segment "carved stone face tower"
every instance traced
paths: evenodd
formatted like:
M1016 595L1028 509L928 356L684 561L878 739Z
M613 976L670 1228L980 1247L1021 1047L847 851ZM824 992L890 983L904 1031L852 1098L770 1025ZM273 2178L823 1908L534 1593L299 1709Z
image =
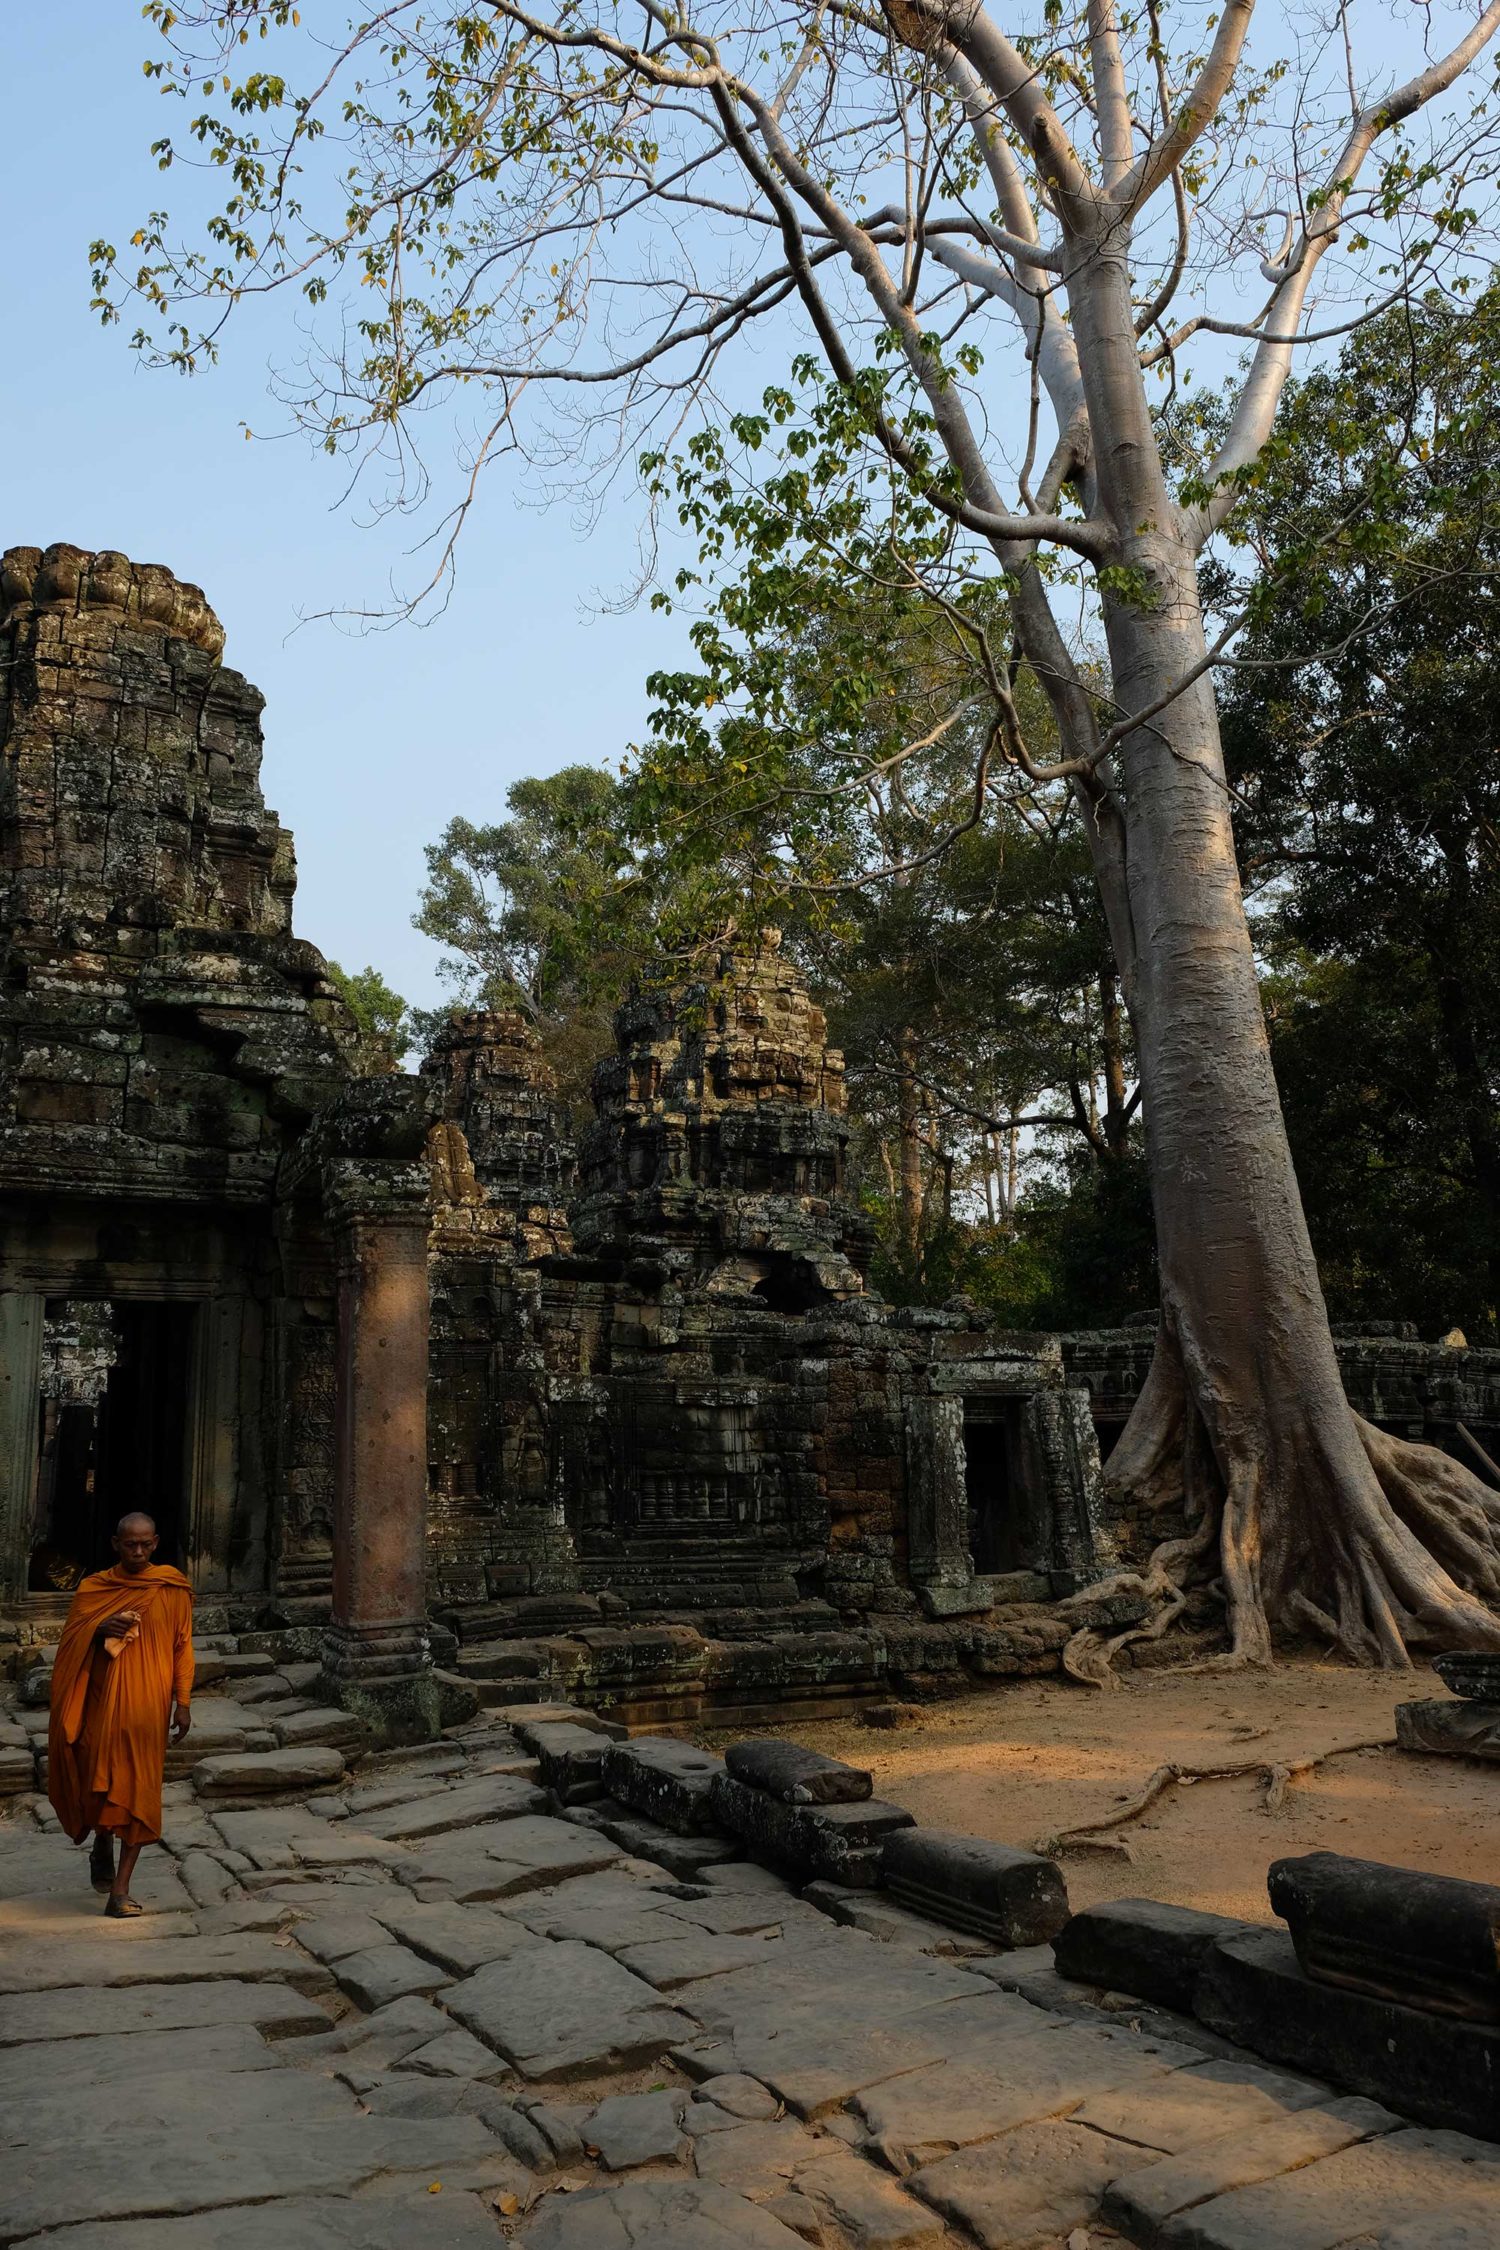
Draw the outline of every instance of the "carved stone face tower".
M574 1216L574 1243L583 1252L627 1262L644 1282L652 1273L726 1294L757 1297L766 1308L792 1313L862 1293L871 1242L867 1221L845 1194L847 1127L842 1055L828 1046L826 1018L772 929L753 950L724 952L713 979L660 992L638 992L615 1015L617 1053L597 1067L593 1089L598 1121L583 1144L582 1197Z

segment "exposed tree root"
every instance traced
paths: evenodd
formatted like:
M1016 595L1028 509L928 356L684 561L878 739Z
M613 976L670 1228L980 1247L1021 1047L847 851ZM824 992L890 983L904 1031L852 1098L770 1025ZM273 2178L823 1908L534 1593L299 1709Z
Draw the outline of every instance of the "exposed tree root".
M1114 1849L1133 1859L1128 1844L1108 1839L1106 1833L1138 1818L1172 1786L1256 1775L1264 1779L1263 1811L1273 1815L1282 1809L1289 1784L1330 1759L1366 1750L1392 1747L1396 1737L1388 1736L1333 1747L1326 1751L1287 1761L1256 1759L1215 1766L1191 1766L1172 1762L1156 1767L1141 1791L1113 1813L1034 1840L1033 1850L1054 1859L1073 1849Z
M1179 1322L1166 1310L1149 1376L1109 1465L1110 1487L1147 1513L1182 1507L1188 1533L1158 1545L1143 1571L1116 1573L1088 1594L1143 1593L1152 1606L1147 1619L1112 1637L1092 1628L1076 1633L1063 1652L1063 1669L1083 1685L1114 1686L1112 1659L1132 1643L1160 1638L1182 1615L1194 1585L1207 1586L1225 1602L1230 1647L1217 1669L1271 1663L1275 1640L1312 1632L1357 1665L1408 1668L1413 1647L1500 1649L1500 1493L1441 1450L1392 1436L1354 1414L1339 1387L1287 1380L1285 1398L1277 1394L1274 1365L1261 1365L1252 1343L1244 1367L1212 1365L1185 1345Z

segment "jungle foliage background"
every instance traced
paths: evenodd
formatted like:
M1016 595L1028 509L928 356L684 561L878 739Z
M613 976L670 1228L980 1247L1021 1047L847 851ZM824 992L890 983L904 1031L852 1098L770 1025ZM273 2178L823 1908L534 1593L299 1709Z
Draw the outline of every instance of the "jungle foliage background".
M921 767L924 795L840 793L820 764L857 737L863 772L956 707L952 636L921 598L841 585L821 553L782 550L773 587L745 560L764 524L747 524L699 639L701 670L656 677L652 738L622 755L516 784L505 822L484 826L456 813L432 845L415 923L441 945L454 1005L519 1006L536 1027L580 1126L613 1006L633 976L703 971L726 936L774 922L809 975L847 1059L859 1192L879 1224L876 1283L893 1301L938 1303L963 1292L1014 1328L1068 1328L1155 1317L1152 1225L1130 1036L1078 820L1066 797L997 795L899 880L858 880L873 839L886 865L943 831L943 796L970 788L976 747L960 716ZM1496 596L1500 292L1467 307L1409 306L1355 336L1333 363L1299 383L1235 536L1206 559L1203 589L1216 614L1249 608L1223 698L1224 730L1275 1069L1332 1320L1500 1342L1500 611ZM369 968L343 981L377 1067L424 1048L445 1013L413 1011ZM771 763L817 781L806 833L788 836L787 795L763 787ZM1184 444L1201 442L1214 407L1183 407ZM702 492L703 450L675 489ZM747 770L757 785L737 800L725 780Z

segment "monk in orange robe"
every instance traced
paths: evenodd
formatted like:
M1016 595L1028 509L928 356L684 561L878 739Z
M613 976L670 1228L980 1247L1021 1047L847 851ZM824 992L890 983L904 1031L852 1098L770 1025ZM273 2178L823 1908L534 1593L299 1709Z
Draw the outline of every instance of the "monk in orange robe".
M117 1561L112 1568L84 1578L74 1596L57 1654L50 1694L48 1793L59 1820L75 1844L94 1833L89 1869L95 1889L109 1891L105 1912L116 1919L138 1916L143 1910L130 1896L130 1883L142 1846L161 1838L164 1759L169 1729L174 1744L188 1735L193 1671L191 1583L178 1569L153 1563L159 1535L151 1517L132 1513L121 1520L112 1542ZM121 1843L118 1868L113 1858L116 1838Z

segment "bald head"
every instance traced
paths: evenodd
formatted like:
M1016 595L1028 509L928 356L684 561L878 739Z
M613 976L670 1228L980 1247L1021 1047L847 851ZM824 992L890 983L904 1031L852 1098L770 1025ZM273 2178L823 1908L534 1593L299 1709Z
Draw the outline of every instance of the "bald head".
M112 1540L112 1546L119 1566L127 1575L138 1575L149 1567L158 1544L158 1534L155 1522L149 1515L138 1511L128 1513L120 1519Z

